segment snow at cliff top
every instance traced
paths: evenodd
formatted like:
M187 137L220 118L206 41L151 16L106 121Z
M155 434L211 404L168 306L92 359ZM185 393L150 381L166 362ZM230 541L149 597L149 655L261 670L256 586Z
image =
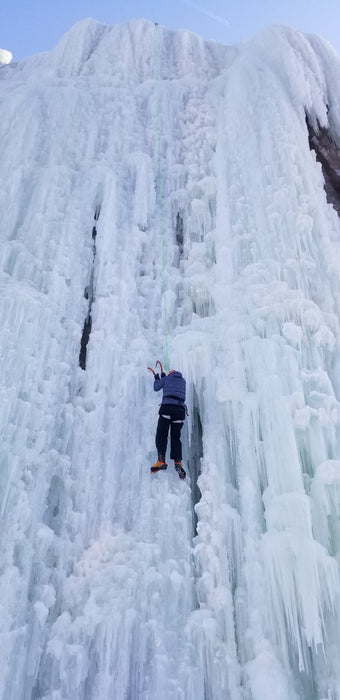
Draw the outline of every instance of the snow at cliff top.
M269 29L242 47L219 46L184 31L172 32L143 20L109 28L90 19L75 26L52 51L0 69L0 272L0 428L0 700L340 700L340 353L340 226L336 210L327 202L322 169L310 147L306 119L315 132L323 127L340 146L340 60L327 42L284 27ZM151 476L149 467L155 460L154 436L159 401L146 365L165 358L164 294L162 264L162 228L164 232L165 277L170 367L181 370L187 381L189 414L182 434L188 481L180 482L170 461L168 471Z

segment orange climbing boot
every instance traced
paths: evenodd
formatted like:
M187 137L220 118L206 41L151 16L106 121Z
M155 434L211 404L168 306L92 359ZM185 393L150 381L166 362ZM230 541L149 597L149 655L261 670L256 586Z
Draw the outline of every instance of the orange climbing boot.
M161 455L159 455L158 460L155 465L151 467L151 472L154 473L160 470L166 470L167 468L167 463L165 462L165 458Z
M182 465L181 461L177 460L176 462L175 460L175 469L177 472L180 479L185 479L186 477L186 473Z

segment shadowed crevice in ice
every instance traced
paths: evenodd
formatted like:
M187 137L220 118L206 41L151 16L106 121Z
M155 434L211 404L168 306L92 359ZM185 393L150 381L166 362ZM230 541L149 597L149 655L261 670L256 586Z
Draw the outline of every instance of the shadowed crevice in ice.
M179 254L180 258L182 257L184 248L184 226L182 213L178 212L176 218L176 242L178 246Z
M86 370L86 365L87 347L89 340L91 332L92 326L92 318L90 312L85 321L82 334L81 345L79 357L79 365L81 369Z
M93 247L92 245L93 256L91 272L89 285L87 285L84 291L84 296L88 301L88 313L84 323L81 341L79 357L79 365L81 369L86 370L87 345L88 345L92 327L92 317L91 313L94 296L94 272L96 253L96 239L97 233L96 222L92 229L92 235ZM98 221L100 213L100 208L98 205L95 210L94 217L95 222Z
M325 188L327 200L334 208L340 217L340 150L332 136L329 130L323 127L314 128L306 114L306 121L308 132L308 136L310 149L315 151L317 160L321 165L325 183Z
M63 481L59 476L55 475L52 477L47 500L47 505L44 519L44 523L54 531L56 535L60 535L62 523L64 518L65 505L64 501L65 497L65 486Z
M188 468L191 479L191 489L193 513L193 525L195 534L196 534L197 522L198 520L195 508L196 504L201 500L201 492L197 483L201 472L201 460L203 456L203 429L196 395L195 394L193 406L192 427L190 446L188 456Z
M294 646L293 639L291 645L288 650L290 663L295 675L298 697L304 698L308 698L311 700L319 700L320 697L315 679L316 669L311 648L305 645L306 669L299 668L298 659Z

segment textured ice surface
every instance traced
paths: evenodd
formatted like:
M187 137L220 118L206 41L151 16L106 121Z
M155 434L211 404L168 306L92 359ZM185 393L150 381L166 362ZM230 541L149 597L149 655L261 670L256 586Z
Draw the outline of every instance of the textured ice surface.
M1 344L0 387L1 442L0 447L0 699L14 700L340 700L339 632L340 486L339 403L340 226L336 212L327 202L321 166L310 149L305 114L313 128L324 127L339 142L340 62L329 45L288 28L273 28L237 49L206 42L188 32L171 32L143 20L112 28L89 20L75 26L52 51L0 69ZM163 212L170 364L187 378L189 415L184 431L184 457L192 478L182 484L173 469L150 477L158 403L146 366L165 354L161 229ZM78 366L84 324L91 314L85 371Z

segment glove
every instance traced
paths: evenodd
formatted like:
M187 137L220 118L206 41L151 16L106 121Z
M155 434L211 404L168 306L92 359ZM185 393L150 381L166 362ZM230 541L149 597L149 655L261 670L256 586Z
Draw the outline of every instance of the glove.
M157 372L154 376L154 380L159 380L160 378L158 373Z
M166 375L163 371L161 374L161 378L165 377Z

